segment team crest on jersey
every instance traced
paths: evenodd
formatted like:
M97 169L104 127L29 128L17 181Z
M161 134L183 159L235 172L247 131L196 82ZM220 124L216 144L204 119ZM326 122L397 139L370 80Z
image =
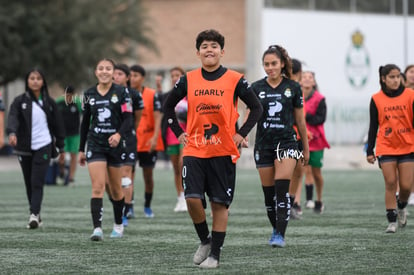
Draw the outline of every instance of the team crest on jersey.
M117 95L115 94L113 94L111 99L111 103L112 102L115 104L119 101Z
M284 93L285 96L289 98L290 96L291 98L292 94L290 88L287 88Z

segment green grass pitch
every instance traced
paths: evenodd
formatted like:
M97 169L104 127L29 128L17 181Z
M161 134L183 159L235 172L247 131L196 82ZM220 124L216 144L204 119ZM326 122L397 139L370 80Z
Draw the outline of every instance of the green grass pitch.
M43 227L37 230L25 229L29 216L21 170L0 172L0 274L192 274L207 273L192 264L192 257L198 245L198 239L188 213L173 213L176 200L172 170L161 168L155 170L155 189L152 206L156 218L146 219L143 215L143 190L142 175L139 169L135 182L135 206L136 218L131 220L123 238L114 240L109 238L113 222L112 208L107 198L104 199L104 242L93 242L89 240L92 228L89 204L91 191L87 169L79 168L75 187L46 186L42 211ZM267 242L272 232L265 212L263 195L256 170L238 169L235 198L230 211L229 223L219 268L207 272L211 274L414 274L414 207L409 207L408 226L394 234L384 234L387 225L384 203L384 184L380 171L324 171L325 182L324 201L326 208L322 215L317 215L305 208L302 220L291 220L286 232L286 248L270 248ZM208 222L211 230L211 219L207 208Z

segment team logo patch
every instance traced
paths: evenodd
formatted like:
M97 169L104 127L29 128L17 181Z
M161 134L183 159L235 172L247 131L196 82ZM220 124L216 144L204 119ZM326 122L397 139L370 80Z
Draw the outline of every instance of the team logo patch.
M114 104L118 102L119 101L117 95L115 94L113 94L111 100L111 102L115 103Z
M292 96L291 90L288 88L287 88L284 93L285 96L289 98L290 97Z

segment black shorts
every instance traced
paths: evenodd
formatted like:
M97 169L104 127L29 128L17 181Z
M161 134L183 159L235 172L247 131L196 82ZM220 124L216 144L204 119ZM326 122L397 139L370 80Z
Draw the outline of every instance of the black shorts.
M303 150L299 150L298 141L281 141L275 149L267 149L259 150L255 148L254 151L254 159L256 164L256 168L273 167L275 160L280 160L286 158L291 158L298 159L303 155Z
M122 154L121 150L116 149L105 152L93 151L87 150L85 154L86 156L86 161L89 163L97 161L102 161L106 162L108 166L118 167L122 166L124 162L122 159Z
M137 146L136 141L136 137L134 136L130 136L127 138L122 140L122 152L123 150L121 157L124 161L124 165L129 166L135 166L137 158L136 147Z
M186 198L197 198L205 200L205 192L208 196L210 201L223 204L229 207L233 199L235 187L236 166L232 161L230 156L217 157L211 158L201 158L186 156L183 159L183 166L182 171L183 185Z
M155 151L153 152L137 152L137 158L139 161L139 166L145 168L151 168L155 167L155 164L157 160L157 152Z
M414 153L408 153L410 154L396 155L386 155L378 156L378 163L380 168L381 168L381 164L387 162L397 162L397 164L405 162L414 162Z

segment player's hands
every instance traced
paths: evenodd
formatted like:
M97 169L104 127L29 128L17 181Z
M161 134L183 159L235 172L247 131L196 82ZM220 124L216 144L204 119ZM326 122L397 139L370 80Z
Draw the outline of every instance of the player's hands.
M233 137L233 141L234 141L237 147L241 146L245 148L249 147L248 146L248 144L247 140L244 139L240 134L236 133Z
M78 161L80 165L81 166L85 166L86 162L86 157L84 152L79 152L78 157Z
M181 134L178 138L178 139L181 144L183 144L183 146L186 146L188 142L188 134L185 132Z
M16 135L9 135L9 145L14 147L15 146L17 145L17 139Z
M119 133L116 133L112 135L108 138L108 142L110 146L110 147L115 148L117 147L120 141L121 137Z
M373 164L375 163L376 159L377 158L373 155L368 155L366 158L368 163Z

